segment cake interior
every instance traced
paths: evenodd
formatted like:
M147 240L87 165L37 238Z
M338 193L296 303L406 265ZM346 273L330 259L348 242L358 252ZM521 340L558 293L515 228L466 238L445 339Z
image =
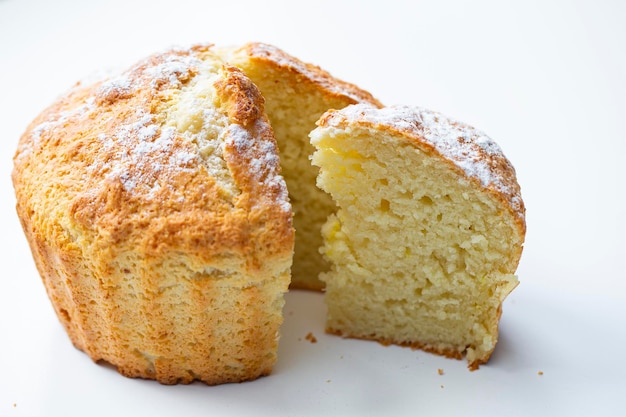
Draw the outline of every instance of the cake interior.
M521 242L514 228L512 217L491 194L486 193L432 151L391 132L383 132L363 127L345 129L326 127L313 131L311 141L317 149L312 160L320 171L317 184L332 196L339 208L323 227L324 255L332 264L331 271L321 275L326 285L327 331L341 335L412 346L451 357L466 355L471 368L486 361L496 344L501 303L518 283L515 274Z
M328 271L330 266L318 250L323 244L320 229L336 206L331 197L326 193L314 186L318 169L310 164L310 156L314 151L308 136L320 116L329 109L341 109L356 101L340 94L332 96L306 77L277 66L274 62L261 59L250 58L245 54L239 53L232 56L229 61L241 68L259 88L266 100L265 109L272 125L280 153L282 173L287 185L294 215L294 225L296 232L295 251L292 268L291 287L320 290L325 285L318 278L320 273Z

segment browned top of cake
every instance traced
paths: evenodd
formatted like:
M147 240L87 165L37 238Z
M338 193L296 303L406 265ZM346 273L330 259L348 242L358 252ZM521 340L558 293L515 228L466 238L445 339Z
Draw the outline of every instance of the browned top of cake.
M271 128L263 110L263 100L257 88L236 68L223 64L208 46L201 45L185 49L175 49L149 57L116 77L87 86L79 84L35 119L21 138L14 162L13 179L21 217L31 220L46 238L68 243L78 238L81 230L89 230L101 238L103 246L114 245L121 240L135 239L138 250L155 256L164 248L185 253L199 261L219 253L225 259L232 255L246 257L249 268L256 268L274 255L287 256L293 244L290 207ZM204 91L215 91L208 107L192 102L206 99Z

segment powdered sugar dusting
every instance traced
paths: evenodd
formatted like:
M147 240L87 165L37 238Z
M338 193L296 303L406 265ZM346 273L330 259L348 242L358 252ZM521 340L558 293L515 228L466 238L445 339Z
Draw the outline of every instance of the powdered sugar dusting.
M338 126L344 123L364 122L375 126L386 126L395 130L417 136L422 140L430 145L446 158L454 162L467 176L478 179L483 187L488 188L492 187L507 196L512 208L519 212L523 212L523 205L519 188L515 179L515 172L513 167L504 155L500 147L490 138L482 132L466 124L454 120L439 113L418 107L404 106L389 107L380 109L365 105L357 104L336 112L328 113L329 117L325 122L328 126Z
M107 179L113 181L120 181L127 192L132 192L141 187L143 192L147 192L147 197L151 198L161 187L158 181L161 174L170 175L174 172L179 172L192 169L193 165L197 163L198 155L182 150L173 150L177 133L175 128L169 126L159 127L156 123L153 115L146 113L142 110L137 110L134 121L120 126L113 136L102 134L98 135L102 150L109 152L104 152L100 155L104 157L110 152L114 153L112 158L105 161L100 160L90 167L87 171L98 171Z
M230 142L248 163L252 178L268 190L282 210L290 212L286 186L280 172L279 161L275 144L266 130L270 128L266 120L259 120L253 131L259 132L259 137L253 137L249 130L239 125L231 125L227 115L214 108L215 82L220 76L218 60L205 60L201 55L206 49L195 47L189 49L174 50L147 58L124 72L90 86L85 86L72 90L66 101L72 107L60 113L52 111L22 139L16 160L33 151L44 139L69 135L82 126L90 126L79 134L92 151L91 157L77 163L86 163L83 178L85 182L103 178L96 187L118 182L129 195L151 200L166 192L173 201L183 201L184 187L174 186L181 173L196 174L203 166L220 188L223 196L235 196L239 191L225 160L225 146ZM158 107L161 102L169 104L163 108ZM132 100L133 104L129 106L126 99Z
M123 74L118 76L111 79L105 81L101 84L97 94L99 96L107 99L114 96L127 95L133 92L133 86L131 80L127 74Z
M165 82L169 84L173 87L179 87L181 83L180 80L186 77L189 73L191 69L202 65L202 61L195 57L190 55L171 55L166 58L164 62L160 63L155 66L148 67L145 71L145 75L151 80L150 84L152 88L157 88L159 84Z
M38 125L31 129L29 140L22 140L18 148L16 159L18 160L27 156L37 147L41 145L42 136L55 129L61 128L70 121L86 119L95 109L95 101L94 97L89 97L81 104L75 107L53 115Z
M94 159L87 169L87 174L101 176L110 181L120 181L127 193L140 192L149 198L154 196L164 185L159 183L175 173L193 169L200 159L199 155L191 152L192 147L179 145L175 146L178 134L176 128L165 124L148 111L147 100L139 105L134 113L121 113L116 117L114 111L99 118L94 125L100 124L104 130L94 133L95 146L99 147ZM16 159L22 158L39 145L43 137L53 137L58 130L83 123L99 106L110 105L139 93L143 88L149 97L156 95L158 91L181 87L183 82L202 64L202 60L194 54L192 50L181 51L151 57L120 74L96 83L90 95L73 107L60 113L51 113L49 117L37 126L31 129L30 137L22 141ZM118 124L112 132L108 126L114 117ZM72 93L81 94L81 89L73 89Z
M249 161L249 169L252 179L268 188L277 191L277 202L282 211L287 212L291 212L291 206L289 202L287 188L283 178L279 172L280 167L277 147L274 142L267 140L259 140L259 138L254 138L248 130L237 124L233 124L228 127L226 144L234 147L240 155ZM261 131L267 128L266 123L260 119L257 123L256 130Z

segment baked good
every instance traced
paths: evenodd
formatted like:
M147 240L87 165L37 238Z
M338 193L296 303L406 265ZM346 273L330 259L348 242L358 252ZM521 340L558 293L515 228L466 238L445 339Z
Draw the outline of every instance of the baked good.
M323 244L320 232L321 227L335 208L335 204L327 194L315 187L317 168L312 166L309 159L314 150L310 144L308 135L321 115L329 109L340 109L354 103L367 103L374 106L382 106L371 94L352 84L339 80L318 67L304 62L271 45L259 43L250 43L241 47L217 50L225 60L243 70L259 88L266 100L265 108L272 125L280 152L282 172L288 187L294 218L296 233L295 253L293 262L291 287L320 290L324 285L318 278L319 274L329 270L329 266L317 249Z
M519 284L515 272L521 255L525 232L525 211L514 169L497 145L482 132L438 113L415 107L394 107L378 109L363 105L353 105L339 111L329 111L320 119L318 128L311 133L311 142L316 148L311 162L320 168L317 184L332 196L338 207L323 228L324 254L332 266L331 271L321 275L326 284L327 330L340 335L411 346L450 357L461 358L465 353L471 370L488 361L496 343L503 299Z
M502 301L517 284L515 273L525 234L524 210L513 168L493 142L470 127L416 107L385 108L368 93L270 45L253 43L237 48L216 49L209 45L176 48L147 58L120 75L88 85L79 84L40 115L22 135L14 160L13 178L18 215L53 307L74 345L96 361L108 361L126 376L153 379L165 384L200 382L212 384L250 380L270 373L275 360L285 292L291 287L321 290L327 285L328 331L342 335L410 345L457 358L466 353L472 369L487 360L495 345ZM319 117L319 127L307 138Z
M21 138L14 160L13 180L17 201L17 211L39 271L58 316L75 346L88 354L93 360L110 362L125 376L155 379L164 384L183 383L199 380L212 384L250 380L269 373L275 360L285 292L288 288L294 241L291 210L272 131L263 108L263 98L255 85L238 69L227 64L207 46L200 45L185 49L174 49L149 57L118 76L89 85L79 84L36 118Z

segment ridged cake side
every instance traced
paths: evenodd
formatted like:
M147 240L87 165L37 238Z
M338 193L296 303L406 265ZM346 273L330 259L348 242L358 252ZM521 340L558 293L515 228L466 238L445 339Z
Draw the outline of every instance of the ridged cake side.
M251 81L238 69L225 65L206 45L174 50L149 57L117 77L88 86L79 85L44 112L31 125L21 139L14 161L13 180L17 198L17 211L50 298L73 343L95 361L104 360L116 366L123 375L154 379L167 384L200 380L210 384L248 380L270 373L276 358L279 325L282 321L283 294L288 286L294 235L286 188L280 170L275 140L263 109L263 99Z

